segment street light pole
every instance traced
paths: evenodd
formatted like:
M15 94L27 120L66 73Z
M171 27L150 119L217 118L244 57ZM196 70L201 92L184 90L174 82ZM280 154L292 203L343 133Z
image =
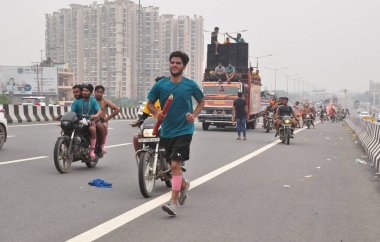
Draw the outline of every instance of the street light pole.
M274 70L275 72L275 82L274 91L274 95L276 95L277 87L276 89L277 81L277 71L279 70L283 70L288 68L289 67L275 68L265 68L264 66L264 69Z
M273 55L271 54L267 54L269 55L257 56L254 57L252 58L256 58L256 69L258 70L259 65L258 62L259 58L270 57Z

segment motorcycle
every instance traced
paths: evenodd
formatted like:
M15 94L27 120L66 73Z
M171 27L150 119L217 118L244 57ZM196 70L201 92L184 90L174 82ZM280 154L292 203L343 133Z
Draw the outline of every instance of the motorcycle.
M142 145L141 149L136 150L136 161L138 168L138 176L140 192L141 192L143 196L147 198L152 196L156 180L159 179L162 181L164 181L167 187L171 187L171 180L172 176L170 166L165 157L165 150L160 144L160 138L153 135L152 133L156 123L157 119L149 117L140 125L140 132L138 136L138 143Z
M54 147L54 163L57 170L61 173L67 173L73 162L80 160L85 163L88 168L94 168L97 164L100 157L101 159L103 155L99 144L97 141L95 148L95 153L96 157L95 160L91 160L90 153L91 146L90 145L90 136L88 128L87 117L83 117L83 119L79 119L75 112L66 112L60 120L61 132L61 136L57 140ZM97 140L100 140L100 132L97 132Z
M285 144L289 145L293 130L294 130L292 126L292 120L290 116L283 116L281 121L281 125L279 129L279 137L282 142L283 143L287 143Z
M305 122L308 129L310 129L310 127L312 124L312 118L311 114L306 114L305 117L305 121L303 122Z
M273 112L269 112L268 116L266 118L266 126L265 124L266 129L266 133L269 133L273 128Z

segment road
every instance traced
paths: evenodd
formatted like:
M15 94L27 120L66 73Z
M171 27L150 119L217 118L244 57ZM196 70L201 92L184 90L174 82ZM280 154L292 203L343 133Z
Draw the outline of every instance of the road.
M138 130L129 126L130 121L113 121L110 125L107 154L93 170L80 163L74 163L69 173L62 175L56 171L53 162L53 151L54 143L60 132L57 124L18 126L10 126L9 131L10 138L0 153L1 210L0 231L0 241L90 241L173 241L176 237L180 241L379 241L378 216L380 212L379 180L370 166L354 163L355 158L366 159L353 135L343 123L330 123L318 124L316 129L300 130L289 146L276 142L273 132L267 135L261 128L248 131L248 141L237 141L234 129L202 131L198 123L191 147L191 159L186 164L188 171L186 175L193 183L187 203L178 209L178 217L170 218L161 210L160 205L169 198L169 191L162 182L157 182L154 198L146 199L141 196L138 186L137 170L131 137ZM101 178L113 184L111 189L91 187L86 183L95 178Z

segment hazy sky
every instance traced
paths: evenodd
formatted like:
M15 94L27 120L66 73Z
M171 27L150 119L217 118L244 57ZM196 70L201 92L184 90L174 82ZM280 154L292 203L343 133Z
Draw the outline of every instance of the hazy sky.
M235 0L231 1L199 0L141 0L142 5L160 6L160 14L168 13L178 15L202 15L205 20L205 30L211 30L216 26L220 26L220 32L248 31L243 33L243 38L250 43L250 56L258 56L270 54L274 56L258 60L264 85L270 88L274 86L274 71L266 70L262 67L275 68L288 67L288 69L278 72L285 74L297 74L300 79L308 82L316 88L326 88L333 91L338 91L346 87L351 91L361 91L368 90L368 80L380 81L380 0L260 0ZM79 0L19 0L7 1L3 0L3 5L0 11L0 27L1 31L0 46L0 65L28 65L32 62L40 60L40 51L45 45L45 14L67 7L72 3L89 4L93 1ZM277 75L277 89L286 89L286 77ZM205 33L205 44L210 41L209 33ZM289 84L289 90L293 91L293 80ZM253 57L251 63L256 63Z

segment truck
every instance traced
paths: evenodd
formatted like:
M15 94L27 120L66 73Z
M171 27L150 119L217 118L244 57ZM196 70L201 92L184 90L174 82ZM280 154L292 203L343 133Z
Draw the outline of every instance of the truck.
M242 92L248 106L249 113L247 123L247 128L255 129L258 117L262 115L261 104L261 80L252 75L253 68L248 66L248 43L229 43L231 44L219 45L218 48L219 55L215 55L215 45L209 43L207 54L207 64L201 85L205 98L205 106L197 118L202 124L202 129L207 131L211 125L219 128L234 127L236 124L232 122L232 115L233 103L238 97L238 92ZM228 81L226 80L225 76L215 74L215 67L220 63L226 67L230 64L235 67L235 77Z

